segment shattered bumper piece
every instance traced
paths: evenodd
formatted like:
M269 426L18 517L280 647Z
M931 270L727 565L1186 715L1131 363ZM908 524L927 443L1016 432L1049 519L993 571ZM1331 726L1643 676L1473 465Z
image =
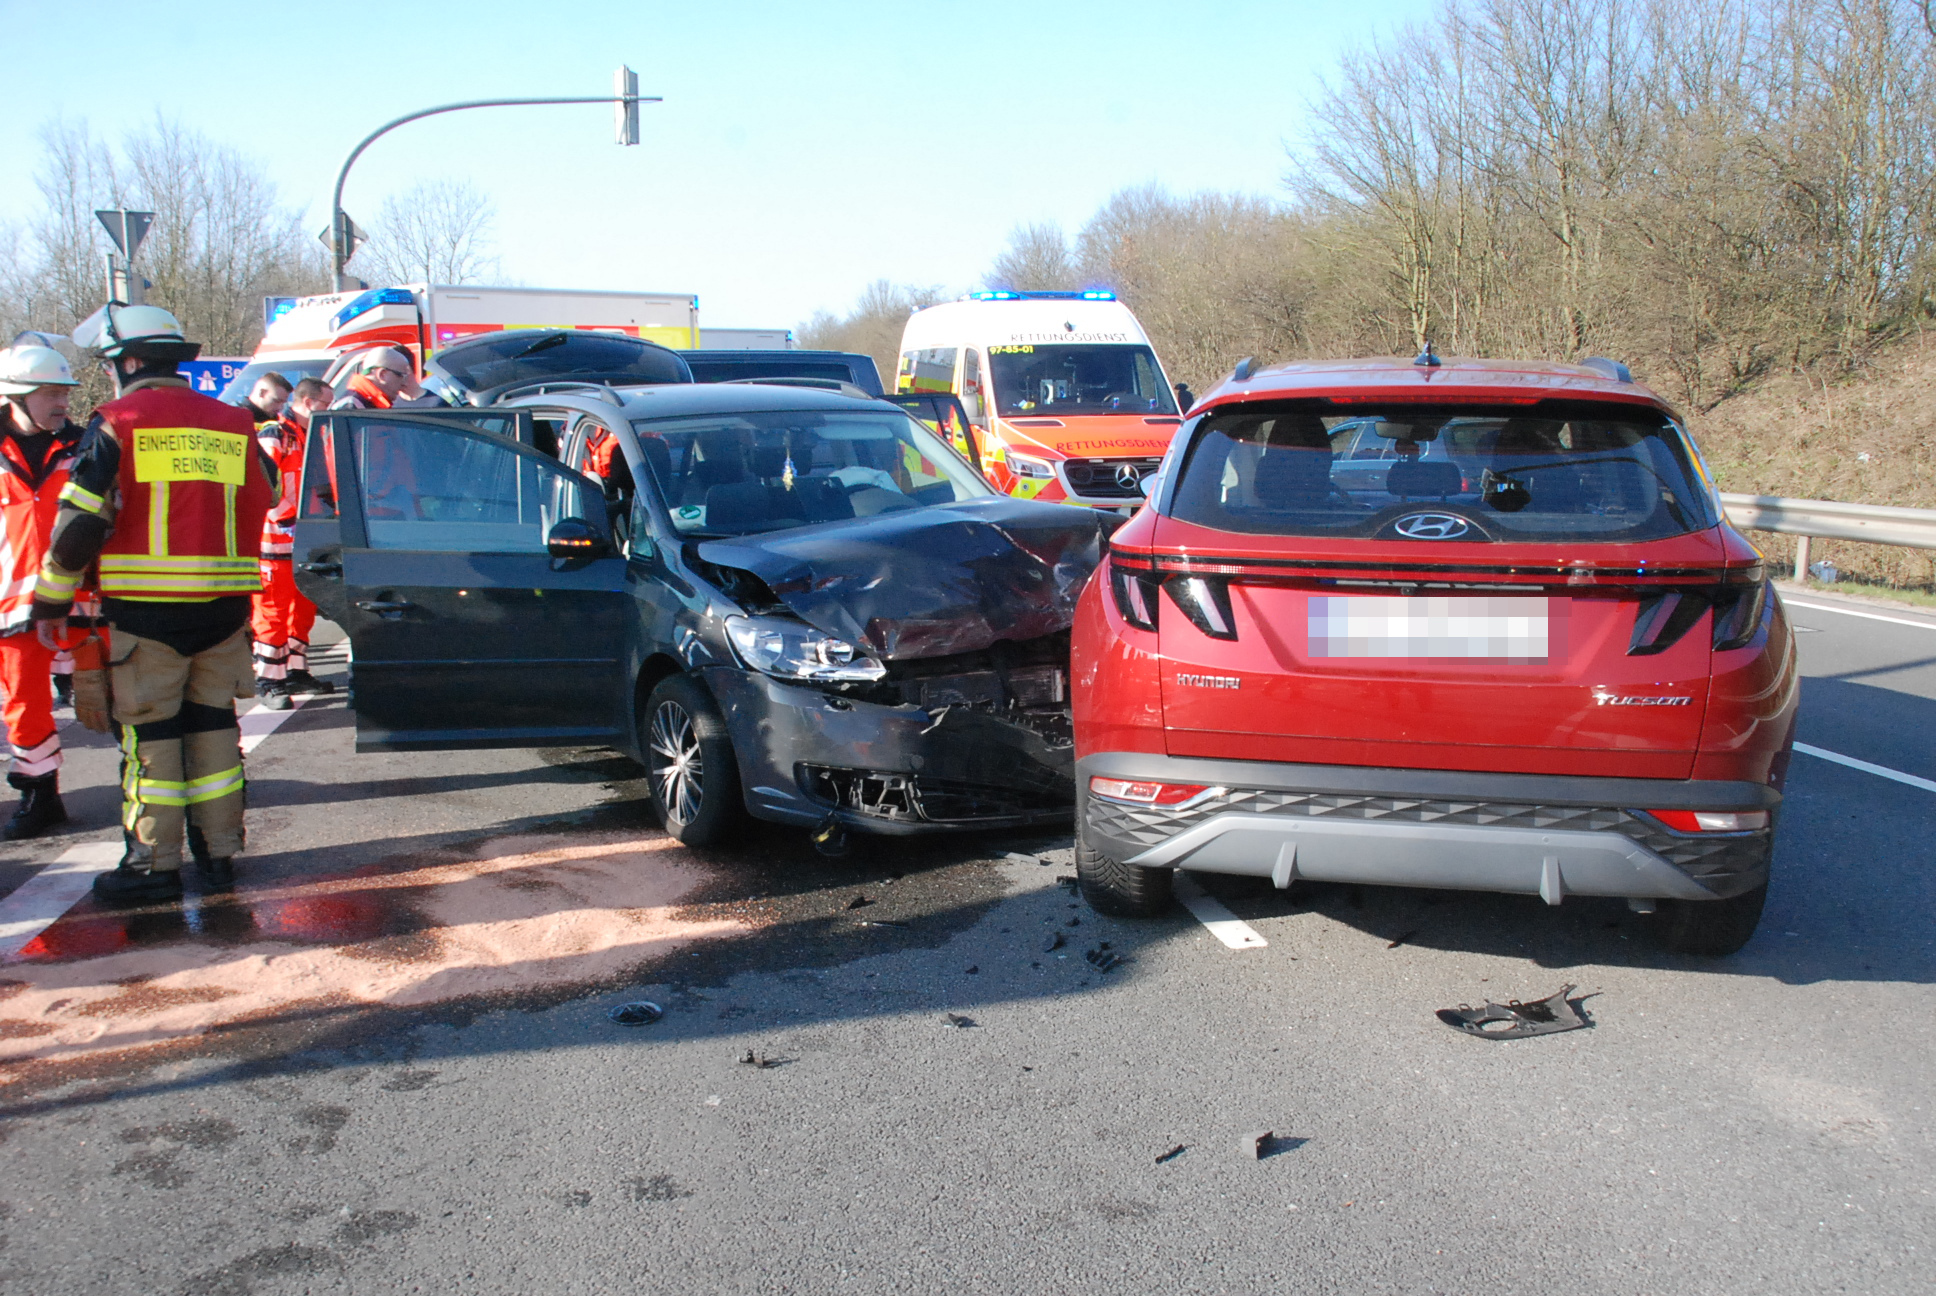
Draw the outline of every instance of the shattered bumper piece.
M657 1004L647 1001L638 1001L620 1005L612 1009L607 1015L610 1020L622 1026L638 1026L651 1024L663 1018L663 1009Z
M1503 1004L1488 1001L1483 1007L1476 1008L1463 1004L1455 1009L1439 1009L1435 1015L1447 1025L1471 1035L1494 1039L1520 1038L1578 1029L1590 1024L1569 996L1577 987L1569 983L1550 997L1528 1003L1513 1000Z

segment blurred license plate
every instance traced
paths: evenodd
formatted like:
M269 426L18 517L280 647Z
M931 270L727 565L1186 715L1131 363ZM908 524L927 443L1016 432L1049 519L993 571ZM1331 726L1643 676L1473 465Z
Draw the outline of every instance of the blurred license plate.
M1388 597L1384 596L1314 596L1309 599L1307 616L1308 652L1312 658L1418 659L1423 658L1482 659L1518 662L1542 662L1548 660L1552 621L1548 598L1507 596Z

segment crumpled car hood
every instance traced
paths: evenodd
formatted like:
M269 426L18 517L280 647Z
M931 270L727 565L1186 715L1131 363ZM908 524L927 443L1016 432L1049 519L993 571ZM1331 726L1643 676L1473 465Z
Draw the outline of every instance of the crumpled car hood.
M698 557L711 564L744 570L757 576L802 620L884 659L933 657L980 650L999 640L1028 640L1069 628L1082 588L1101 559L1104 539L1124 519L1117 514L1002 496L698 544Z

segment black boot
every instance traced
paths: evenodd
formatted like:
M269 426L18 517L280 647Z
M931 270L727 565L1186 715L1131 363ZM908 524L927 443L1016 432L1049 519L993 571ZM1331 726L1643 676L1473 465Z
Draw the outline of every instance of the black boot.
M227 891L233 889L235 878L232 858L203 858L197 863L205 888L211 891Z
M73 689L72 674L56 674L52 677L58 705L71 706Z
M329 695L335 691L335 684L317 679L306 669L289 671L284 682L285 690L291 694Z
M93 884L93 893L98 900L108 905L131 905L180 899L184 891L179 869L155 871L131 865L125 858L121 865L97 876Z
M52 828L67 821L68 816L58 790L58 773L52 773L28 779L9 774L9 781L22 790L22 796L15 812L0 831L0 836L7 840L20 840L38 837Z
M269 710L290 710L293 706L293 701L285 681L258 679L256 683L256 694L262 707Z

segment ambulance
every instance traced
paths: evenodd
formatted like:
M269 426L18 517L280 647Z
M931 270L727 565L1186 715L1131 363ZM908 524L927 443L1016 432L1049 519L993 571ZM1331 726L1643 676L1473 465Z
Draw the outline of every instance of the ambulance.
M1039 292L985 291L914 312L904 328L896 379L898 393L949 392L958 395L976 432L983 472L998 489L1023 498L1123 509L1141 506L1143 478L1153 472L1182 421L1172 389L1144 332L1130 310L1108 290Z
M239 404L261 373L275 369L293 382L303 377L325 377L338 360L376 346L401 346L421 362L439 349L478 334L513 328L577 328L636 336L676 349L694 348L700 341L697 298L694 294L536 289L416 284L288 299L279 306L250 362L227 386L222 398Z

